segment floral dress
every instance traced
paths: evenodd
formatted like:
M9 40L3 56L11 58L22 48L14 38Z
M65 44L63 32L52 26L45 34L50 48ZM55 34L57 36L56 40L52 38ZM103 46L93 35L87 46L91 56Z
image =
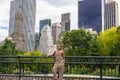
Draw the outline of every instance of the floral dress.
M54 65L52 70L53 72L54 79L57 80L63 80L63 76L64 68L64 60L61 54L57 53L54 55L56 59L56 61ZM57 71L59 74L59 79L58 79L57 75Z

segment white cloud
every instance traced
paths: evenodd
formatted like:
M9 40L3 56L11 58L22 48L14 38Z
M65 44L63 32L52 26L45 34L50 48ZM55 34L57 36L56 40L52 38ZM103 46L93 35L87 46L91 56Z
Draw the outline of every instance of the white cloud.
M4 29L0 29L0 41L3 41L8 35L8 30Z
M60 7L66 5L75 5L77 3L75 2L79 0L58 0L60 1L52 0L44 0L46 1L52 6Z
M9 11L10 5L10 1L6 0L1 0L0 3L0 17L1 15L0 20L0 26L3 26L8 27L9 25Z
M0 3L0 17L1 15L0 20L0 27L7 27L8 29L9 23L9 13L10 5L10 1L6 0L1 0ZM8 35L8 30L4 29L0 29L0 41L4 40Z

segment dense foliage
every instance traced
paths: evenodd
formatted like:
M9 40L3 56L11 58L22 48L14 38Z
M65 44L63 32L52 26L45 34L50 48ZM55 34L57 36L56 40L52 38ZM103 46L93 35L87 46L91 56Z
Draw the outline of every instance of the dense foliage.
M30 62L39 62L37 63L42 62L46 62L50 61L48 62L53 62L53 59L50 59L46 57L47 56L46 54L42 54L42 53L37 51L25 52L21 51L16 49L16 44L10 40L6 39L3 44L4 45L0 46L0 55L3 56L16 56L20 57L18 56L25 57L29 57L33 56L38 57L45 57L47 58L21 58L20 61L25 63ZM24 73L27 74L43 73L47 73L51 71L53 65L49 66L49 70L48 67L48 65L36 64L23 64L21 65L22 69L24 66ZM19 73L19 65L17 64L9 64L11 65L6 64L2 64L1 66L0 64L0 73L5 74L15 74ZM7 61L5 60L10 61L14 61L18 62L18 58L7 58L3 59L4 58L0 59L0 61Z
M17 55L16 52L17 52L16 48L16 44L11 41L7 39L6 39L2 46L0 48L0 55Z
M100 37L99 35L97 39L97 43L99 50L100 54L104 56L116 56L120 55L120 27L116 28L118 27L114 27L110 29L105 31L106 32L101 32Z
M69 32L64 33L63 36L62 41L63 45L63 49L64 49L67 56L84 56L91 55L95 53L97 53L97 48L95 42L96 44L96 35L92 35L88 32L84 32L86 31L79 29L81 30L73 30Z
M86 31L79 29L81 30L74 30L67 32L64 33L61 39L61 40L63 44L63 49L64 49L67 56L115 56L120 55L120 44L119 46L120 42L120 27L114 27L112 28L107 30L103 32L101 32L99 36L94 35L89 33L90 32L84 32Z

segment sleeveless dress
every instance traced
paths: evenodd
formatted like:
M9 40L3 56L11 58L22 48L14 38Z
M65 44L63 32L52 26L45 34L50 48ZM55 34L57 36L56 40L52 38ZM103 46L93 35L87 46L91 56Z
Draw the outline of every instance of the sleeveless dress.
M65 62L61 54L56 53L54 56L55 56L56 60L55 64L54 64L53 68L52 72L53 70L53 75L55 80L59 80L63 80L63 76L64 68L64 62ZM57 75L57 71L59 74L59 79L58 79Z

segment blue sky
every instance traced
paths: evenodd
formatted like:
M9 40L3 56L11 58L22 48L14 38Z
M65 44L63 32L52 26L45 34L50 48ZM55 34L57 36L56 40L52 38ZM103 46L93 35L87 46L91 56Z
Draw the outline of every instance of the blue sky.
M39 24L39 20L45 19L48 18L52 19L52 23L56 22L60 22L61 18L61 14L64 13L69 13L67 12L71 13L71 21L72 19L71 23L72 29L76 29L77 27L77 12L78 14L77 9L77 5L78 5L77 1L79 0L37 0L36 13L36 32L38 32ZM10 8L10 1L13 1L11 0L0 0L0 41L4 39L8 36L9 18ZM119 4L120 7L120 0L116 0ZM120 14L120 9L119 12Z

